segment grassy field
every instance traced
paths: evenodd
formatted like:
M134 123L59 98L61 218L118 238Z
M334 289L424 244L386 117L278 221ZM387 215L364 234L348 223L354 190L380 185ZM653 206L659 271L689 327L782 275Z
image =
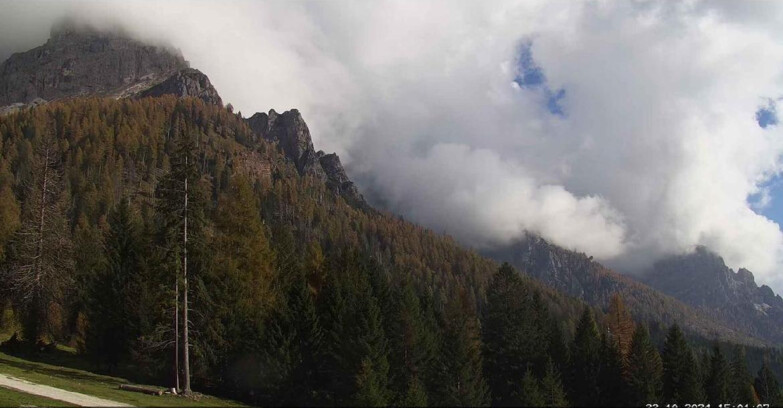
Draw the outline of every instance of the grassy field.
M69 368L42 362L26 360L0 352L0 373L6 374L33 382L107 399L139 406L174 407L194 406L227 407L236 407L244 405L233 401L207 396L193 399L172 395L154 396L117 389L120 384L129 383L126 379L95 374L84 370ZM25 405L58 406L66 406L66 404L45 399L39 402L33 397L13 391L0 388L0 406L19 406L19 401Z
M0 387L0 406L5 407L39 406L44 407L71 407L72 405L64 402L23 393L13 390Z

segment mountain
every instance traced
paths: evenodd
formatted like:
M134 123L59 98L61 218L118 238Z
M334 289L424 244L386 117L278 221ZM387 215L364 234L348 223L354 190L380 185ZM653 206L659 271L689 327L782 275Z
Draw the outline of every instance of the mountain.
M2 65L25 75L3 76L5 95L18 95L4 101L21 104L0 116L0 333L18 331L28 346L50 341L69 344L98 367L127 371L141 382L174 386L173 378L193 378L194 388L264 405L392 405L481 406L495 400L521 404L516 385L547 378L560 399L576 397L586 372L604 400L614 395L621 375L618 352L607 333L606 300L614 293L622 294L638 322L648 323L660 339L665 326L678 322L693 341L719 340L753 346L768 344L671 297L608 270L585 255L560 248L533 236L494 256L515 262L521 273L458 244L456 240L367 205L336 155L316 151L308 125L299 111L256 113L247 119L227 108L204 74L178 65L183 59L175 53L110 34L69 30L57 31L43 47L13 56ZM27 79L44 77L58 57L32 58L48 49L49 55L77 55L71 64L86 74L68 83L29 88ZM121 58L147 58L150 51L173 66L134 70L127 81L91 71L96 67L112 67ZM780 370L780 356L768 348L748 347L756 371L763 356L774 354L773 370ZM190 376L175 368L184 349L191 351ZM184 346L174 328L193 328ZM568 359L568 348L585 352L584 358ZM21 347L15 335L5 347ZM74 44L96 44L94 52Z
M721 257L701 245L691 253L667 258L656 262L652 268L640 277L641 281L656 289L703 311L713 318L732 323L736 327L751 335L768 338L778 343L783 342L783 299L777 295L766 285L758 286L751 271L742 268L735 272L726 265Z
M53 27L49 40L43 45L28 51L14 54L0 65L0 113L32 104L82 96L126 97L139 95L154 96L169 94L198 97L209 103L222 104L220 98L206 76L197 70L189 68L189 64L178 51L165 47L145 44L130 38L120 32L104 32L66 22Z
M676 322L707 339L720 338L747 344L780 344L783 340L780 328L764 324L741 322L699 307L672 293L637 281L633 277L621 274L606 267L585 254L565 249L553 244L534 234L528 234L525 238L501 249L486 252L487 257L508 262L551 288L575 297L597 307L606 308L613 293L620 293L636 320L662 323L669 325ZM677 281L670 281L672 287L677 286ZM695 283L699 278L692 278Z

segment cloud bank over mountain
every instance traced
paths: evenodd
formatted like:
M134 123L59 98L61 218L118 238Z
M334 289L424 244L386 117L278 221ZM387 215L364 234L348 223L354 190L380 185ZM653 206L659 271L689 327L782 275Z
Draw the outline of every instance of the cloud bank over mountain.
M378 204L477 247L502 245L530 230L568 248L584 251L626 272L642 268L661 256L689 251L704 244L722 255L730 266L752 269L760 281L783 290L783 235L778 224L756 212L759 207L783 198L769 195L765 186L780 173L783 135L774 118L766 118L762 129L756 114L783 96L783 4L774 2L692 1L585 2L559 1L489 2L437 0L421 2L13 2L0 4L0 58L43 42L55 20L69 14L102 27L119 23L140 38L171 43L210 78L225 100L249 116L252 112L298 107L308 122L317 147L340 153L352 177Z

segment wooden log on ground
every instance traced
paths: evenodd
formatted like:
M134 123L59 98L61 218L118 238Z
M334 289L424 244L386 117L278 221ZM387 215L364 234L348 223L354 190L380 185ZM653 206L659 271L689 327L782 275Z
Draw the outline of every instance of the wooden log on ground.
M120 384L119 389L147 394L151 395L155 395L159 396L163 394L163 390L156 388L142 386L127 384Z

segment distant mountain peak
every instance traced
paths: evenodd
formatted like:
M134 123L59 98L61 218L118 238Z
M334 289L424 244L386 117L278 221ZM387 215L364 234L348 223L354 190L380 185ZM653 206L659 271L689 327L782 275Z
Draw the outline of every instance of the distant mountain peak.
M743 325L750 332L756 331L758 335L764 335L783 340L783 298L776 294L766 285L758 286L751 271L741 268L735 272L725 264L723 258L703 246L698 246L693 252L669 257L659 261L639 279L651 286L686 303Z
M118 98L170 94L180 97L197 97L209 103L222 105L222 101L206 75L197 70L191 68L180 52L171 47L148 44L134 39L121 29L101 30L70 20L63 20L52 27L51 36L45 44L27 51L14 54L0 65L0 114L32 104L77 97L94 96Z

